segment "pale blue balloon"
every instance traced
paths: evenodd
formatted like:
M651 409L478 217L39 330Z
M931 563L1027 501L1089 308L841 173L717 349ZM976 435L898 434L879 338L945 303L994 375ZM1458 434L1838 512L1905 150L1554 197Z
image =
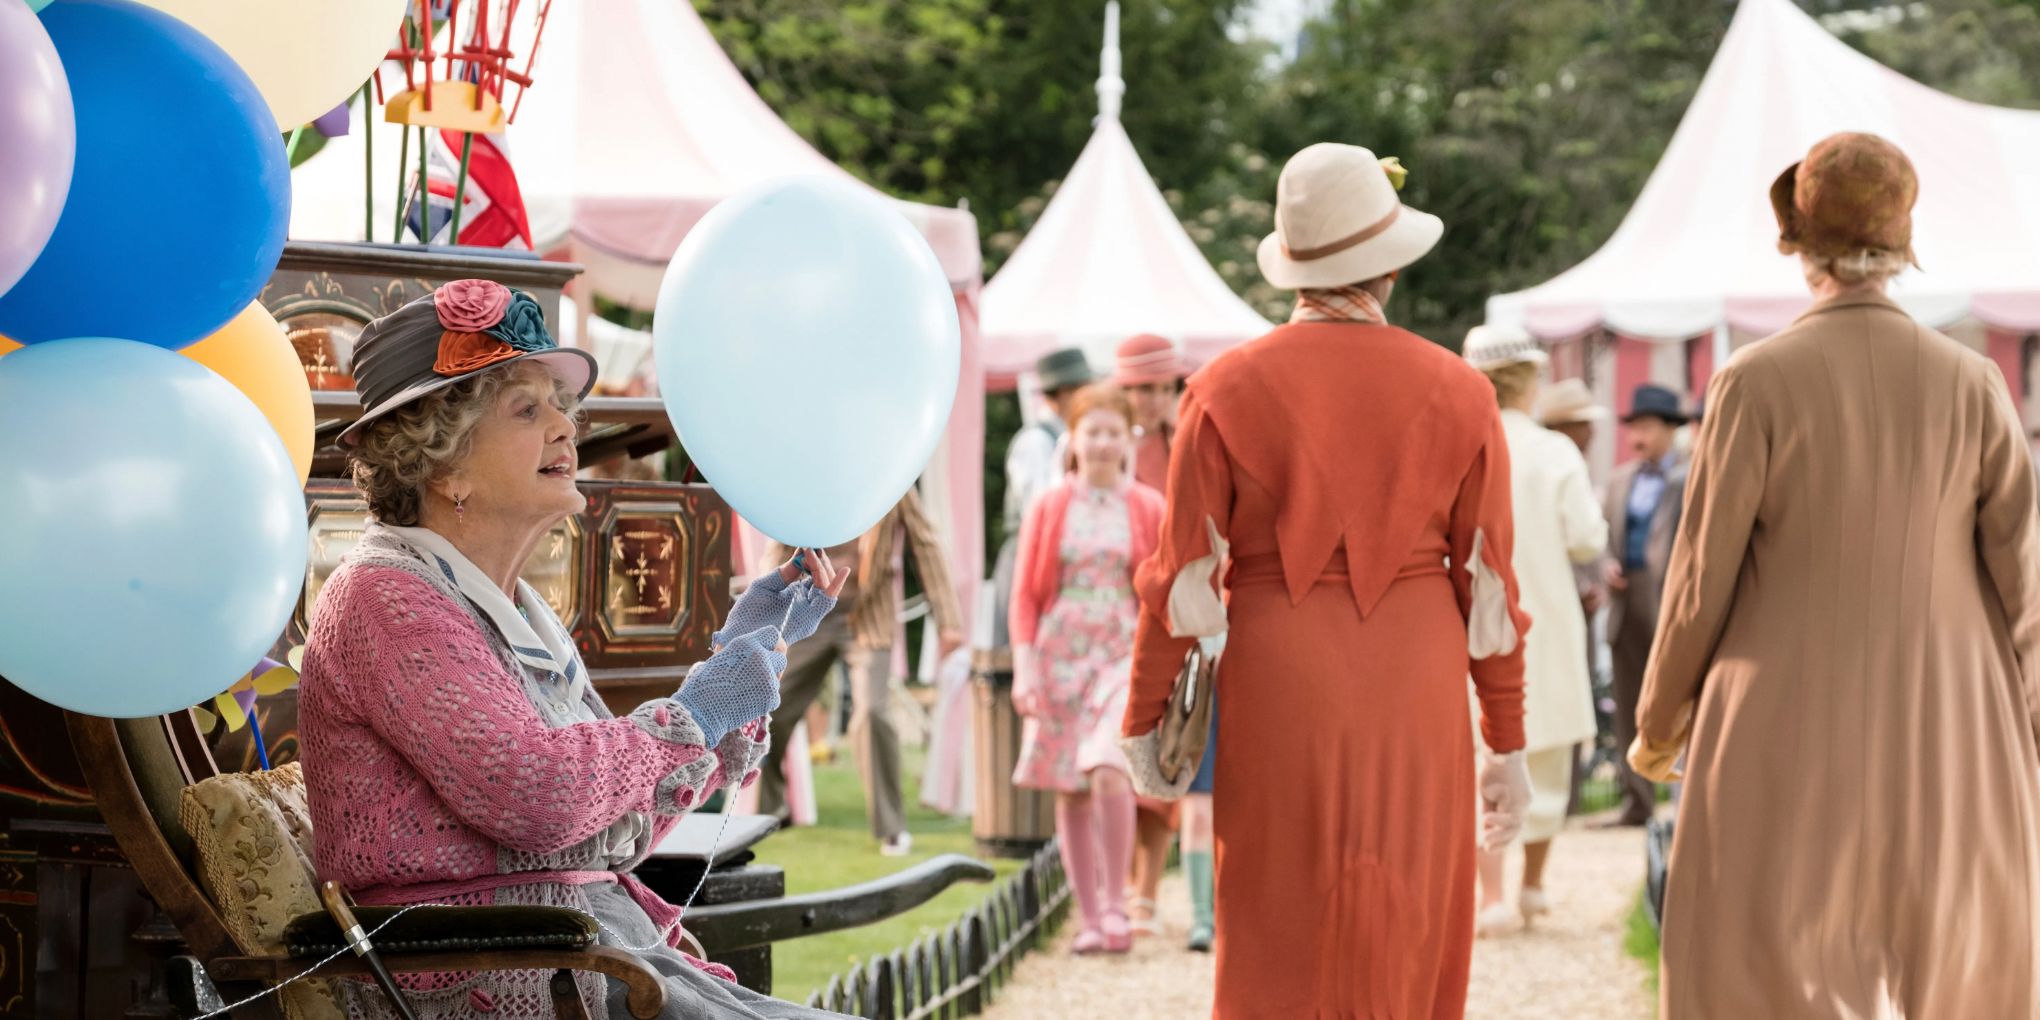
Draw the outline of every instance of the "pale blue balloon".
M181 709L222 691L257 663L281 635L307 573L307 524L301 488L284 445L261 413L237 388L198 363L166 349L127 340L74 339L28 346L0 358L0 675L44 701L85 714L137 718Z
M723 201L690 231L669 265L659 293L652 329L660 393L681 441L707 481L749 522L777 541L796 547L828 547L849 541L875 525L915 482L940 442L954 400L960 373L960 329L950 285L932 249L890 201L853 183L817 178L795 178L762 186Z

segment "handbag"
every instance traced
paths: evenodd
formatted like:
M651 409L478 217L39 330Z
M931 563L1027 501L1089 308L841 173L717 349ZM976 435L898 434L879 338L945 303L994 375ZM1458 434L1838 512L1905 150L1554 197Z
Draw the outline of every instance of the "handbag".
M1167 606L1171 636L1197 638L1180 668L1157 733L1156 757L1161 778L1171 785L1187 786L1187 777L1194 776L1205 754L1215 705L1215 678L1228 626L1224 604L1215 591L1214 575L1222 576L1230 545L1219 534L1209 515L1206 522L1212 553L1183 566L1172 585Z

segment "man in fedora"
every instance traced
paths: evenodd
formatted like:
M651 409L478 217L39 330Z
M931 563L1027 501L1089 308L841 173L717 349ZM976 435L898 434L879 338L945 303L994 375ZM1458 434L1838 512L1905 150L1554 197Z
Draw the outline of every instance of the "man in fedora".
M1609 591L1606 627L1612 655L1612 678L1616 705L1614 725L1619 747L1627 748L1637 732L1635 715L1657 625L1660 603L1684 494L1685 464L1675 451L1676 432L1690 420L1677 393L1655 384L1638 385L1623 421L1633 459L1616 470L1604 496L1611 537L1604 577ZM1617 825L1640 826L1648 822L1656 806L1655 786L1618 759L1617 768L1623 791L1623 807Z
M1021 429L1010 442L1006 458L1007 488L1004 511L1008 535L1015 535L1032 497L1059 482L1065 473L1060 454L1065 427L1062 418L1069 396L1096 379L1096 375L1082 349L1066 348L1049 353L1037 361L1035 372L1043 396L1053 413Z
M1006 488L1003 506L1004 540L996 560L992 582L993 598L981 603L977 624L977 647L999 651L1010 647L1007 631L1007 611L1012 588L1014 559L1020 527L1026 511L1035 496L1058 483L1065 474L1063 459L1066 428L1062 416L1072 394L1098 378L1082 349L1066 347L1043 356L1036 362L1034 373L1050 413L1025 426L1010 441L1005 458Z

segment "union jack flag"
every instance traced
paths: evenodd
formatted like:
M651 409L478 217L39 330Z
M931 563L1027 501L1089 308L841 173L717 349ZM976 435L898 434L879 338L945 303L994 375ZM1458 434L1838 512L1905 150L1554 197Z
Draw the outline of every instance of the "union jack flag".
M406 224L412 235L427 244L457 244L531 251L533 241L521 191L507 151L507 142L499 135L474 134L457 240L451 237L453 210L458 180L463 132L435 128L428 132L426 198L422 206L413 202ZM416 194L415 171L411 193Z

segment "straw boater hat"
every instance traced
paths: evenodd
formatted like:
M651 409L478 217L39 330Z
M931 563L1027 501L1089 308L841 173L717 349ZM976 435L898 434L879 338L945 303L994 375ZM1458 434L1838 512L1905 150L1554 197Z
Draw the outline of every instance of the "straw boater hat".
M1185 373L1174 344L1165 338L1151 334L1139 334L1122 342L1116 352L1116 362L1113 380L1115 385L1124 388L1156 383L1174 382L1184 377Z
M1258 251L1259 268L1269 283L1281 289L1331 288L1353 285L1404 268L1428 253L1443 234L1442 220L1401 203L1397 194L1402 168L1359 146L1322 142L1301 150L1285 165L1278 182L1274 233L1265 238Z
M1845 132L1833 135L1815 144L1802 161L1787 168L1773 183L1769 195L1780 226L1779 248L1789 254L1802 251L1817 256L1836 257L1869 248L1899 253L1917 267L1917 257L1913 254L1911 211L1917 198L1918 182L1912 163L1898 147L1874 134Z
M530 295L485 279L457 280L366 324L354 348L354 379L364 413L338 437L343 448L357 445L368 426L394 411L429 394L508 363L526 359L541 364L584 398L591 389L596 375L596 360L584 350L558 347L547 328L539 304Z
M1484 372L1513 364L1524 363L1542 366L1548 362L1548 357L1536 339L1526 332L1508 327L1490 326L1475 326L1466 336L1463 346L1463 356L1475 368Z
M1595 402L1592 392L1582 379L1569 378L1555 382L1545 390L1539 407L1539 422L1548 427L1578 424L1594 424L1607 420L1609 412Z

